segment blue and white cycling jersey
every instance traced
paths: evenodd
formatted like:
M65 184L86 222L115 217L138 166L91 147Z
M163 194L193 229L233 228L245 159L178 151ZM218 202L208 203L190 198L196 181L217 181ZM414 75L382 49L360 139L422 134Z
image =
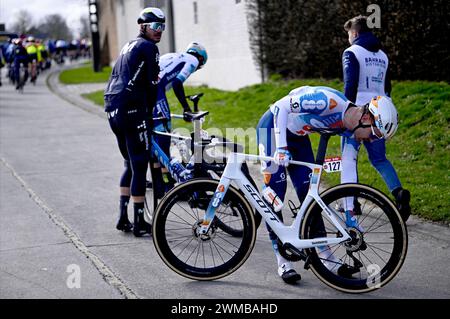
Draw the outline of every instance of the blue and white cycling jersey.
M155 117L160 116L170 119L170 111L165 94L165 91L169 90L172 86L173 81L177 80L184 82L190 75L196 71L199 63L198 59L193 55L186 53L168 53L161 56L159 63L160 68L158 88L158 97L156 106L153 114Z
M283 147L287 146L286 135L286 129L292 133L300 136L310 134L310 128L339 128L343 127L343 116L348 107L351 102L340 92L331 88L318 86L314 87L308 86L303 86L291 91L288 95L276 102L271 107L271 111L274 115L275 137L277 147Z
M166 90L170 89L172 81L177 78L183 82L194 72L195 72L199 64L199 62L197 58L190 54L184 53L167 53L169 54L162 55L159 62L160 68L159 79L160 77L160 84L164 86Z

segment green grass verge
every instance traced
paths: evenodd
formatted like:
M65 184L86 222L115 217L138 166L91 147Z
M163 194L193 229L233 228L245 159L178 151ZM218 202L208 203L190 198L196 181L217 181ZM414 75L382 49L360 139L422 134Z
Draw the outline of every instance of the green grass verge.
M392 96L400 114L400 126L396 135L387 145L387 154L397 171L404 187L411 191L413 213L429 220L450 222L450 120L450 85L446 83L408 81L406 82L394 82ZM342 90L343 86L342 82L337 80L329 81L312 79L308 80L276 81L250 86L235 92L230 92L202 87L186 87L186 94L201 92L206 93L200 104L201 109L211 111L204 124L204 128L218 128L226 135L226 128L234 128L251 129L255 127L260 117L267 109L269 104L284 96L292 89L302 85L323 85ZM360 182L371 185L387 193L389 192L382 179L370 164L364 146L360 152L358 165ZM328 156L340 155L340 139L334 136L330 141ZM180 113L181 109L172 91L167 95L173 113ZM84 95L99 105L103 105L103 91ZM330 185L339 184L339 174L326 174L325 182ZM249 140L247 151L255 153L256 138L253 134ZM183 127L190 128L190 124L174 119L174 127ZM318 144L318 134L313 134L311 138L315 150Z
M100 83L108 81L109 77L111 73L111 67L107 67L103 68L101 72L94 72L91 64L78 68L66 70L60 73L59 81L64 84L71 84L94 83Z

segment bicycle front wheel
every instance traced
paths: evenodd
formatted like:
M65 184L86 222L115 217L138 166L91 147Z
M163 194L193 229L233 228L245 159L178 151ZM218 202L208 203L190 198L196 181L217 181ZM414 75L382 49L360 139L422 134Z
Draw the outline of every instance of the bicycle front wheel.
M153 232L153 239L157 252L163 260L172 270L185 277L196 280L215 280L227 276L239 268L248 258L253 248L256 237L256 232L252 210L246 199L234 187L230 186L221 204L217 209L215 218L207 235L198 234L207 208L220 181L209 179L195 179L177 186L167 193L159 205L154 215ZM234 229L241 229L242 236L233 236L222 229L217 221Z
M337 213L338 220L351 236L351 240L335 245L326 245L306 250L310 259L312 272L323 282L331 287L344 292L353 293L361 293L373 291L385 285L394 278L399 271L405 259L407 251L407 229L397 209L390 199L381 192L369 186L360 184L342 184L325 191L320 196L326 205ZM342 235L330 220L327 214L315 201L308 208L302 223L301 234L301 239L310 239L322 237L342 237ZM355 211L349 214L349 205L353 206L354 200L359 202L358 207L350 208Z

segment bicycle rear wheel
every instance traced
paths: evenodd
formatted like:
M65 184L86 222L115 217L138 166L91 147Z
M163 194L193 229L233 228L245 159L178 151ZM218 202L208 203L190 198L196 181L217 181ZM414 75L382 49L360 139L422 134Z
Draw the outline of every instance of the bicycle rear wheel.
M331 287L344 292L353 293L360 293L373 291L387 284L399 271L405 259L407 251L407 229L397 209L388 197L381 192L369 186L358 184L342 184L325 191L321 196L324 203L339 215L339 221L352 237L351 241L345 242L340 244L323 246L306 250L310 258L312 272L323 282ZM301 239L311 239L321 237L342 237L342 235L330 221L327 213L314 201L307 210L301 228ZM360 202L360 212L352 220L345 212L348 204L353 202L352 196Z
M256 237L256 232L252 210L245 198L234 188L230 186L221 204L216 211L216 216L211 225L208 234L202 235L198 233L202 223L205 212L220 181L209 179L195 179L177 186L167 193L159 205L154 215L153 232L153 241L159 255L170 268L182 276L196 280L215 280L227 276L239 268L248 258L253 248ZM242 236L234 237L221 229L217 223L218 221L235 229L242 229Z

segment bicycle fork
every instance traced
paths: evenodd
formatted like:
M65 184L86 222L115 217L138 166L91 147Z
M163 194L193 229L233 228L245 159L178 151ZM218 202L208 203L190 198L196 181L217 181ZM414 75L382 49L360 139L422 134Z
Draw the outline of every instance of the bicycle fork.
M218 186L209 204L207 209L199 231L200 234L204 235L208 233L210 226L215 216L216 209L220 206L231 183L231 179L225 177L225 171L221 178Z

